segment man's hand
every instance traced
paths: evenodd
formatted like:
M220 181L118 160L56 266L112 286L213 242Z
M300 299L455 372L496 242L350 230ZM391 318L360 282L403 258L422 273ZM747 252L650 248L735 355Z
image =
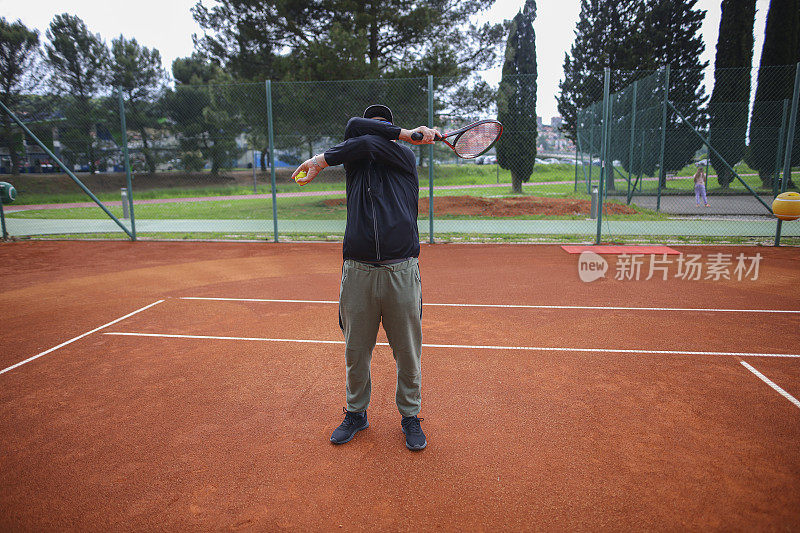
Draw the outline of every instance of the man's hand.
M421 126L412 130L401 129L399 139L415 145L434 144L436 134L441 135L436 129L429 128L425 126ZM422 133L422 139L416 140L412 139L412 133Z
M294 172L290 178L294 180L301 186L311 182L325 167L329 166L325 160L324 155L317 155L302 163ZM302 171L306 172L305 177L294 179Z

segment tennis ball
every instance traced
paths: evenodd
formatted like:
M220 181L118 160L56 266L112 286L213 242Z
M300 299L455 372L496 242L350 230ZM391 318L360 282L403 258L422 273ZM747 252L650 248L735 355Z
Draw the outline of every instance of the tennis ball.
M307 174L305 171L300 171L295 177L295 181L296 181L302 178L305 178Z
M773 212L777 218L787 221L795 220L800 218L800 194L796 192L787 192L778 195L774 200L772 206Z

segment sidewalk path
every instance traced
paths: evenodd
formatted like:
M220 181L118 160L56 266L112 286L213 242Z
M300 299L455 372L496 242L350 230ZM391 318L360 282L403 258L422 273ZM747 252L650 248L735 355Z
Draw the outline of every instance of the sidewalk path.
M776 230L776 220L764 218L759 220L707 220L627 221L604 221L603 226L604 239L611 239L615 236L633 235L654 236L686 236L773 237ZM434 220L434 233L473 234L584 235L593 240L597 229L597 221L589 219L578 220ZM272 234L274 220L151 220L136 220L137 233L184 233L191 232ZM60 234L101 233L122 233L119 227L109 219L77 219L61 220L8 218L6 222L10 236ZM278 220L279 234L302 233L333 235L343 235L346 221L340 220ZM783 226L783 236L800 236L800 224L789 224ZM420 235L429 235L429 220L421 218L418 222Z

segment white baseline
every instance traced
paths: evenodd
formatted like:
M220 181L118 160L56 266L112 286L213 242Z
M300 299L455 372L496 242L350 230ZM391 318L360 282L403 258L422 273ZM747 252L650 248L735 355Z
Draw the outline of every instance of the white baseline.
M800 310L758 309L696 308L652 307L602 306L543 305L505 304L478 304L456 303L423 303L423 306L478 308L504 308L537 309L586 310L620 310L645 311L707 312L756 313L773 313L800 314ZM338 304L338 301L324 300L263 299L208 297L179 297L183 300L197 300L220 301L245 302L286 303L325 304Z

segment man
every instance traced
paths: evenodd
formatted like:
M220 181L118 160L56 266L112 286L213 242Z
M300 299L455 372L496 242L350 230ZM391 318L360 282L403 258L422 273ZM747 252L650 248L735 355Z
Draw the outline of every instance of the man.
M350 118L345 131L345 141L306 161L293 173L293 179L303 170L307 176L296 180L301 185L309 184L326 166L344 164L346 175L347 217L343 248L343 264L339 306L339 322L346 340L346 400L345 419L329 438L334 445L349 442L357 432L369 426L366 413L371 393L370 363L379 327L382 322L395 358L397 370L396 403L402 417L401 428L406 437L406 446L412 450L421 450L428 444L418 416L421 406L421 282L418 261L420 247L417 223L419 186L414 153L408 148L393 141L398 139L415 144L432 144L436 131L423 126L411 131L394 126L391 109L382 105L370 105L360 118ZM411 137L414 132L422 133L422 140L414 141Z

